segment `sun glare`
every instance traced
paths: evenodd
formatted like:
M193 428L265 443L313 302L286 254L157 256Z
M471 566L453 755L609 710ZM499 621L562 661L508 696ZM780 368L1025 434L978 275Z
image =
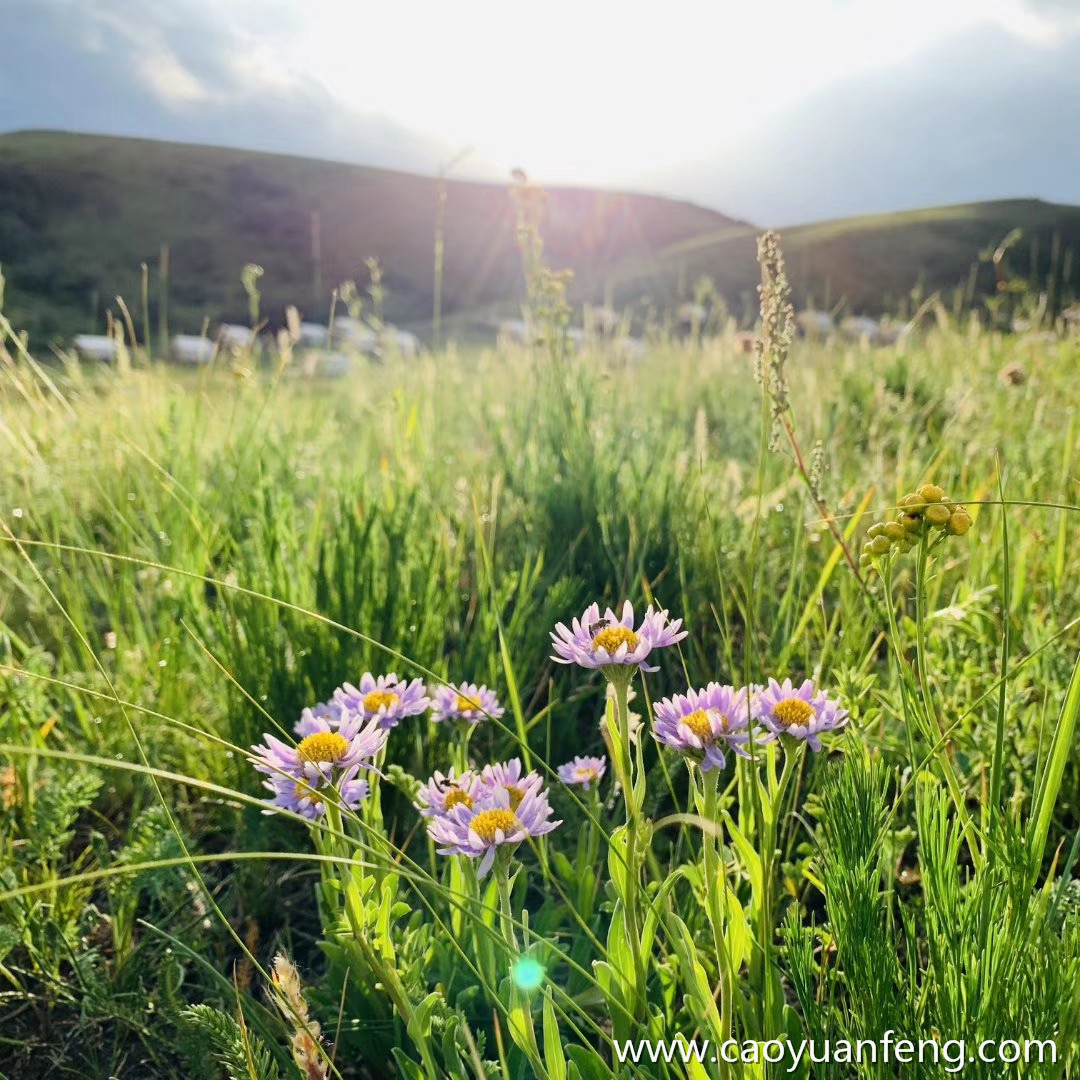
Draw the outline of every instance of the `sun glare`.
M347 107L387 117L452 146L471 146L476 157L504 168L520 165L542 180L604 182L705 157L751 129L766 116L793 105L831 82L900 61L936 40L992 19L1018 28L1026 17L1018 0L914 0L861 3L839 0L774 0L772 4L701 3L674 0L660 20L623 5L552 0L544 5L511 5L491 0L452 5L417 2L363 8L349 0L316 0L306 8L294 59Z

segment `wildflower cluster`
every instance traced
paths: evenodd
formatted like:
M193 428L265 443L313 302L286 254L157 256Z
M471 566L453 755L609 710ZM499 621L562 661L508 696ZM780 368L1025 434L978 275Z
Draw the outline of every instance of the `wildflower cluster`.
M707 687L660 701L655 707L654 736L660 743L674 749L698 764L703 772L725 766L725 750L749 759L748 743L765 745L782 737L805 741L814 752L822 749L820 734L844 727L848 720L847 712L808 679L796 688L788 678L782 684L771 678L767 687L754 686L740 689L711 682Z
M964 536L972 526L972 517L964 506L954 503L937 484L924 484L915 492L907 494L899 501L897 513L893 521L870 526L860 559L860 566L869 566L875 558L886 556L893 552L907 553L922 539L930 537L936 533L938 537L947 535Z
M337 688L328 700L304 709L293 729L299 740L293 745L266 733L263 743L251 747L251 761L256 770L268 775L264 785L270 792L270 807L290 811L314 821L325 816L327 799L353 811L372 791L365 773L378 774L390 731L405 719L432 710L432 721L459 720L473 726L487 717L500 718L504 711L491 689L471 683L441 686L431 695L421 679L401 680L393 672L378 676L364 672L357 686L347 682Z
M460 775L436 773L419 792L417 803L421 814L428 818L428 829L441 854L455 854L480 859L477 876L485 877L499 849L505 846L511 853L522 841L546 834L562 823L550 820L552 813L540 776L534 771L524 774L519 758L507 762L485 766L478 774L468 769Z

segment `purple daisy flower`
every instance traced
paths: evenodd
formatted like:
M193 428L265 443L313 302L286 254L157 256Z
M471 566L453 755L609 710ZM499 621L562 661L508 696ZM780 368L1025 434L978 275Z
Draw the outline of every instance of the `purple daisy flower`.
M311 730L294 747L267 733L263 735L266 743L253 746L251 760L256 770L272 776L288 776L315 785L333 780L335 772L344 773L356 766L368 767L387 741L388 733L376 720L365 724L360 716L346 717L335 730L328 717L310 717Z
M541 777L535 770L523 775L523 768L520 760L516 758L507 762L486 765L481 772L479 779L482 790L481 797L490 797L504 791L508 794L510 808L514 811L527 794L540 792L543 782Z
M566 785L581 785L587 792L593 783L599 784L606 771L606 758L599 757L576 756L573 760L558 767L557 772L559 779Z
M358 687L346 682L334 692L333 701L345 709L366 718L378 718L380 725L387 729L395 727L403 718L423 713L432 705L422 680L418 678L408 682L400 680L393 672L375 677L365 672Z
M268 814L273 813L275 807L291 811L313 821L322 818L326 812L326 797L334 792L332 796L343 806L351 810L356 808L362 800L368 796L370 790L367 781L356 778L357 766L352 766L334 786L279 775L271 776L263 785L273 794L269 801L271 808L263 812Z
M848 722L848 714L837 702L831 699L822 691L818 691L811 680L806 680L797 689L788 678L781 684L770 678L768 686L756 694L755 709L757 717L770 733L766 738L771 740L783 735L805 740L813 751L821 751L822 745L819 737L822 732L839 729Z
M504 715L504 708L500 705L494 692L482 685L463 683L456 685L439 686L433 693L433 709L431 719L437 723L447 720L458 720L474 725L490 717L498 719Z
M560 664L576 664L588 668L607 668L623 666L635 666L646 672L657 671L657 667L649 667L645 661L652 650L672 645L686 637L686 631L681 631L682 619L669 621L667 610L656 611L649 605L639 628L634 630L634 614L632 604L626 600L619 618L609 607L601 619L598 604L589 605L580 620L574 619L570 628L560 622L551 636L554 653L550 658Z
M515 847L524 840L548 833L562 822L549 820L552 812L544 792L529 790L516 807L512 810L508 791L502 790L476 802L471 808L460 802L444 816L430 819L429 831L441 854L458 854L481 860L477 873L482 879L490 869L498 848L504 845Z
M417 794L417 805L421 815L429 818L443 816L457 805L461 804L471 808L486 790L483 786L479 776L470 770L465 771L457 777L452 767L447 775L437 771L420 789Z
M660 742L684 754L698 762L703 773L725 765L724 749L729 749L739 756L751 757L744 748L750 737L750 705L746 690L712 682L703 690L690 689L684 694L658 702L654 709L654 737Z
M321 721L325 720L332 729L338 728L346 716L345 710L338 703L332 701L318 703L312 707L303 709L300 719L294 727L294 732L302 737L312 734L325 729Z

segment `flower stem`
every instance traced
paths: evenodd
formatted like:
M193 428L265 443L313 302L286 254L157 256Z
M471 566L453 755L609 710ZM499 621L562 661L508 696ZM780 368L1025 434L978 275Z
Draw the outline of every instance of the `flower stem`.
M721 982L720 1014L721 1022L721 1033L725 1039L730 1036L735 985L734 972L724 933L723 911L727 901L726 869L722 853L722 833L717 804L718 797L719 771L714 769L707 773L701 773L703 792L702 816L704 820L702 831L702 856L706 909L712 928L714 945Z
M628 677L621 672L611 680L615 689L617 724L619 736L619 770L626 811L626 886L624 900L626 912L626 925L630 948L633 955L635 990L634 1014L637 1019L644 1017L646 997L646 973L642 955L641 927L642 923L639 908L639 882L642 862L639 835L640 807L636 792L631 749L628 693L633 669Z

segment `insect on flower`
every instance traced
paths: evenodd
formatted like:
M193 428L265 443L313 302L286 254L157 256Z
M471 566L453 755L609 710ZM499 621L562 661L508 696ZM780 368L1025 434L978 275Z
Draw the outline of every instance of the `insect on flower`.
M457 805L471 807L485 790L479 776L469 769L456 777L452 767L447 775L437 770L433 775L420 789L417 794L417 806L422 816L431 818L445 815Z
M598 603L590 604L580 619L574 619L570 628L559 622L551 636L555 662L605 670L623 667L636 667L649 673L659 669L647 665L646 660L653 649L671 646L686 637L687 632L681 629L682 619L669 621L667 610L656 611L649 605L640 626L635 629L633 605L627 600L619 617L609 607L601 619Z

